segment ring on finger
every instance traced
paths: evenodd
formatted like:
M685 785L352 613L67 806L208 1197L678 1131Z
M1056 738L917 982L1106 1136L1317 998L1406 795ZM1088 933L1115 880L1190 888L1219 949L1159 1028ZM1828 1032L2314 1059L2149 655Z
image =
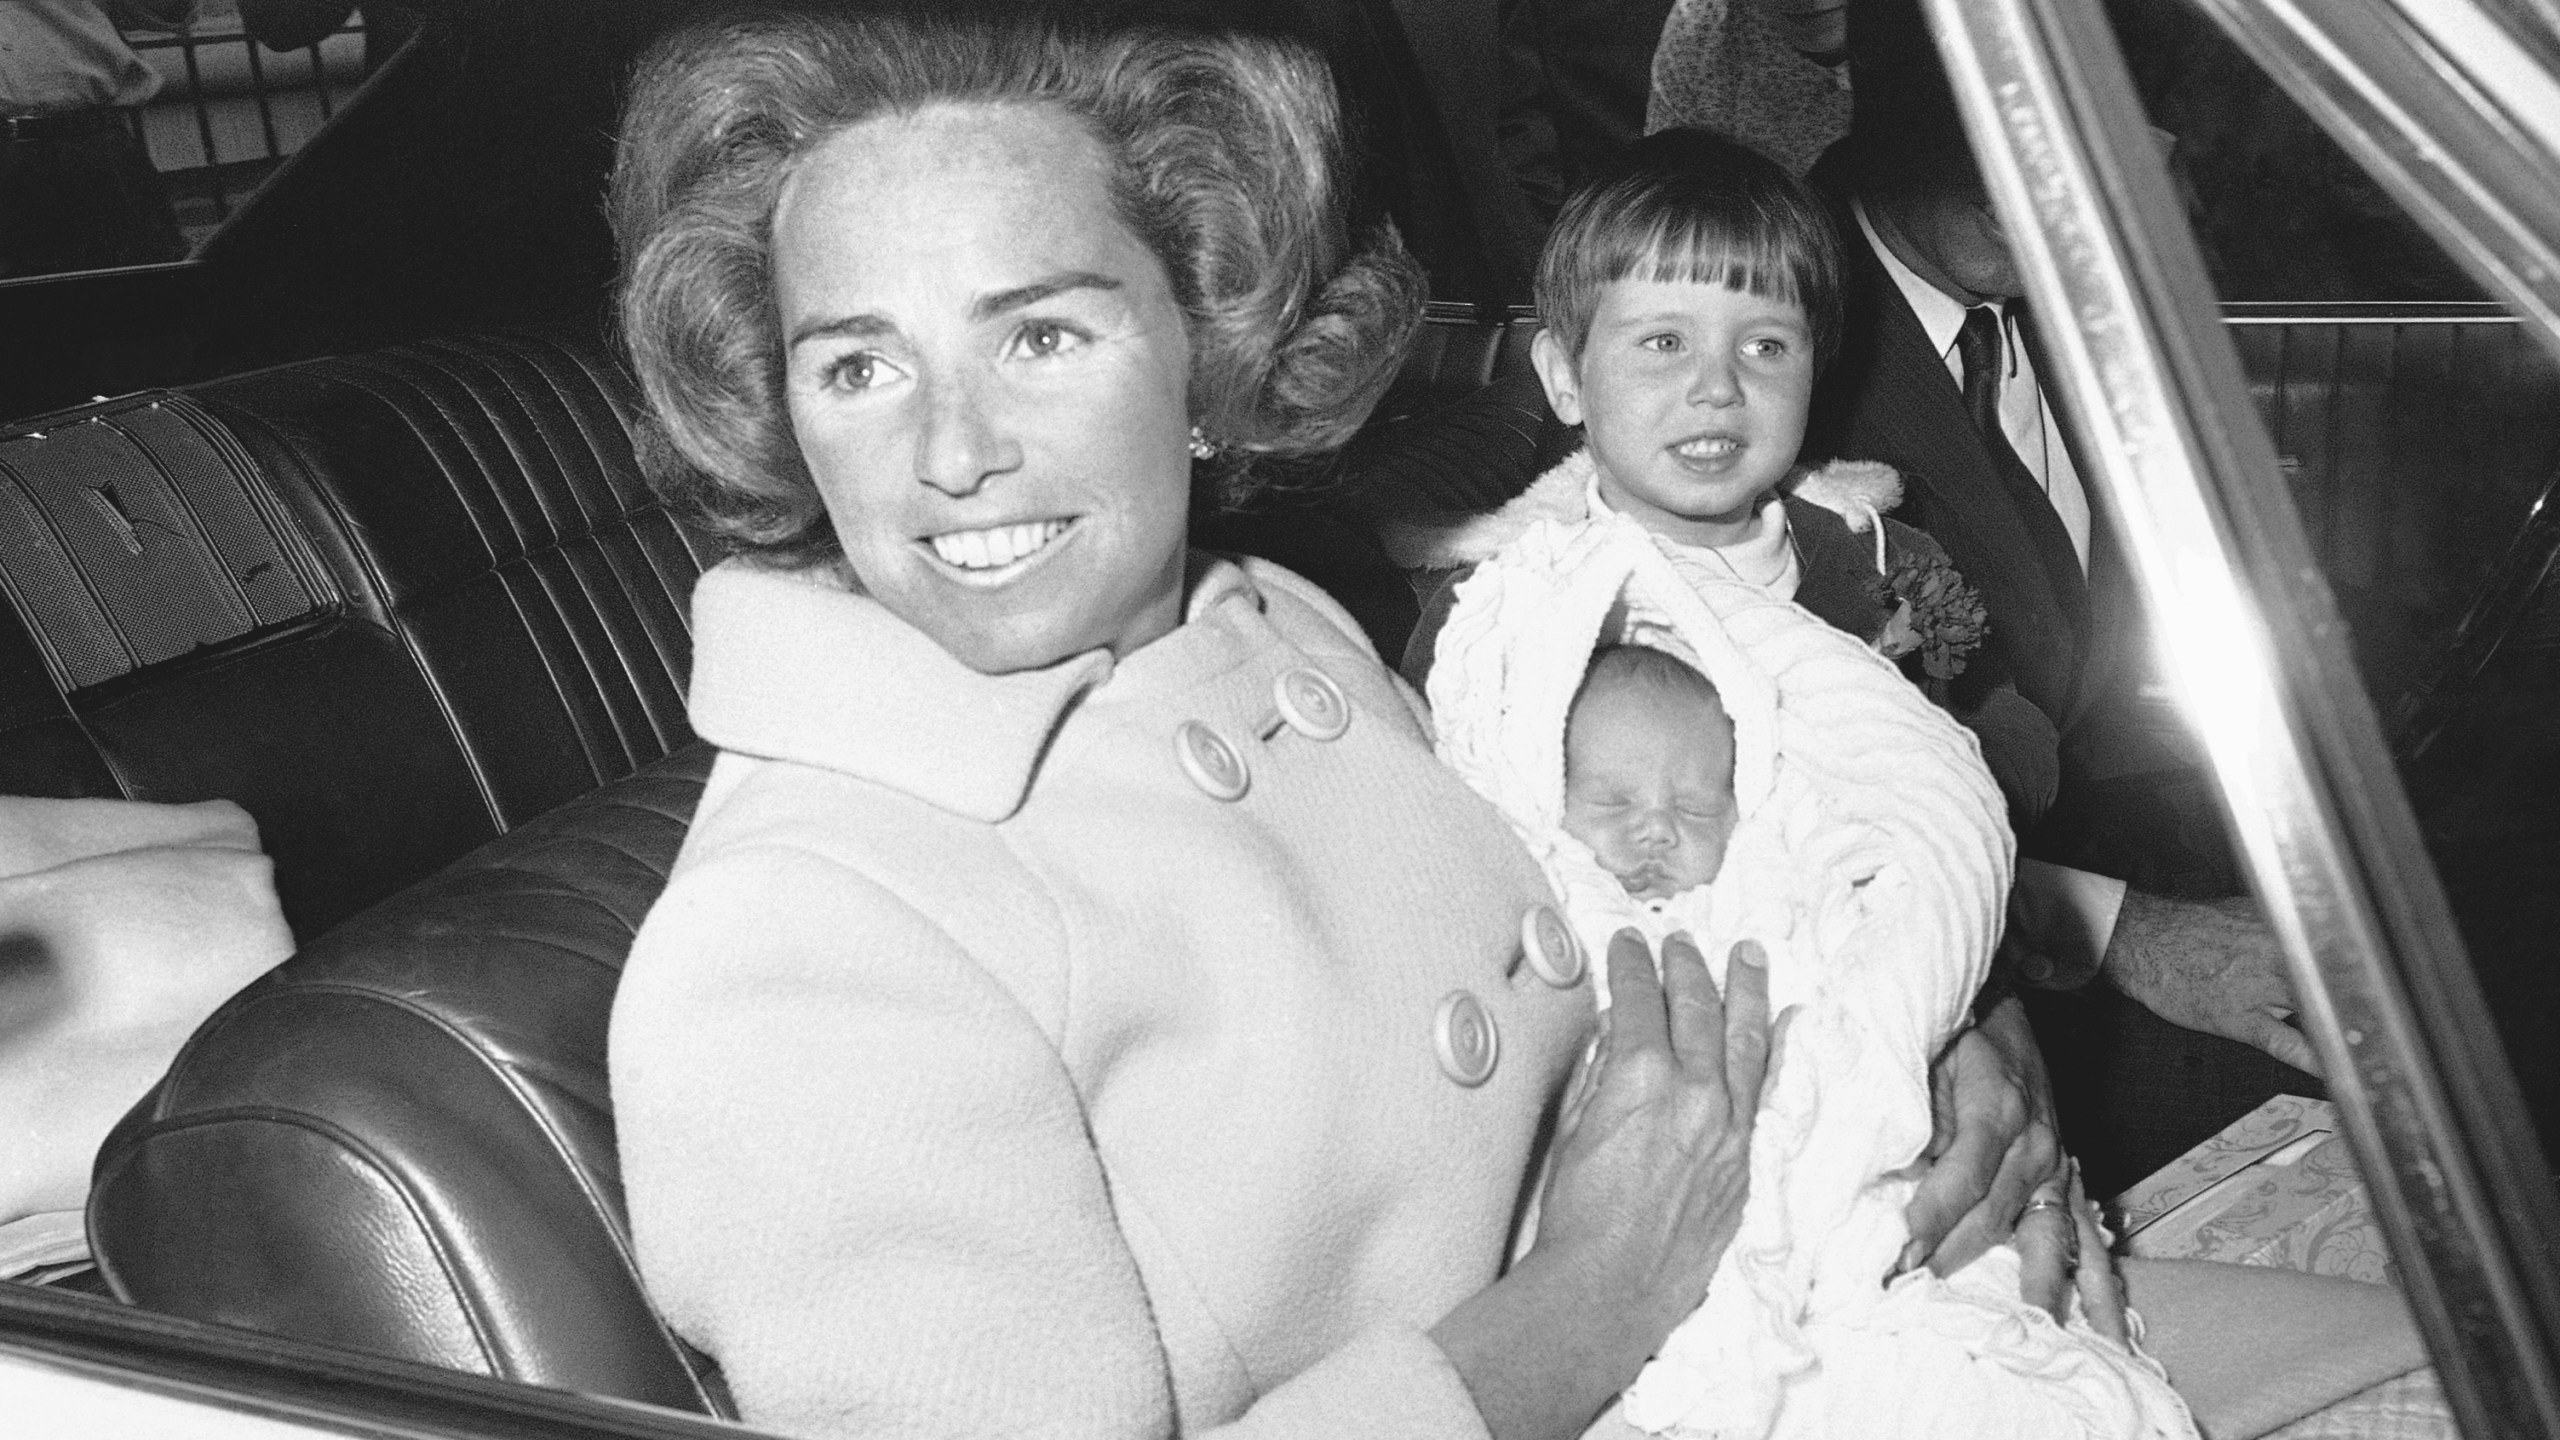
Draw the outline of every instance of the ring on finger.
M2066 1228L2065 1258L2068 1265L2076 1268L2080 1258L2080 1239L2079 1228L2068 1201L2058 1196L2039 1195L2032 1198L2022 1211L2017 1224L2024 1225L2029 1217L2048 1211L2058 1214L2062 1218Z

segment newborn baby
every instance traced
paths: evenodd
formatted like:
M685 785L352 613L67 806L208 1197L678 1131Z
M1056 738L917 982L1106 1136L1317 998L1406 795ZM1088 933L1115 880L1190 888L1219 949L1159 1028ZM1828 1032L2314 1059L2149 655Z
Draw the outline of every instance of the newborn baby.
M1567 716L1563 829L1591 849L1596 859L1632 896L1663 902L1716 878L1736 823L1733 725L1712 682L1664 650L1618 643L1597 651Z
M1732 947L1748 939L1766 954L1772 1007L1794 1012L1761 1095L1743 1220L1697 1308L1593 1433L1756 1440L1769 1436L2054 1440L2193 1440L2194 1424L2156 1364L2073 1319L2060 1324L2020 1296L2018 1253L2003 1244L1949 1277L1921 1268L1886 1282L1909 1235L1905 1212L1931 1129L1928 1064L1966 1019L1998 934L2014 856L2002 799L1971 736L1861 642L1757 588L1678 571L1642 528L1619 515L1534 523L1463 581L1439 640L1427 688L1444 758L1503 811L1555 884L1576 937L1595 955L1629 926L1656 944L1685 931L1719 981Z

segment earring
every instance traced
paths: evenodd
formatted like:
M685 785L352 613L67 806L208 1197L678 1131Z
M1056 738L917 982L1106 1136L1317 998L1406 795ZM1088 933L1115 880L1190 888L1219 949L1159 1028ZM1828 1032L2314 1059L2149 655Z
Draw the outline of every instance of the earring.
M1195 424L1190 429L1188 443L1189 454L1196 460L1207 460L1213 458L1218 452L1218 446L1208 438L1200 426Z

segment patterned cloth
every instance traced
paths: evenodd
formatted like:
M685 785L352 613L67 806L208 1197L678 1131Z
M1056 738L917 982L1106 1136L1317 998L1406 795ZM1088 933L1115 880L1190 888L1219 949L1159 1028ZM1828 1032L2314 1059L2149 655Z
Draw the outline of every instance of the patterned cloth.
M1789 45L1751 0L1678 0L1667 18L1653 60L1645 126L1647 133L1673 128L1702 128L1724 133L1757 147L1801 178L1828 147L1847 133L1852 109L1848 67L1817 64Z

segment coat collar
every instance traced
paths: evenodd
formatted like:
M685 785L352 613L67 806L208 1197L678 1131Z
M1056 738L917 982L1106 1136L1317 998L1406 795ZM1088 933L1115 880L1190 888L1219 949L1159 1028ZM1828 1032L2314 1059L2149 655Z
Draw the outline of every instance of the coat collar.
M1111 680L1117 667L1108 650L1087 651L1042 669L992 676L973 671L870 597L850 589L833 566L785 571L734 557L703 574L691 600L696 652L687 708L695 731L724 750L823 768L881 784L970 819L993 824L1019 811L1050 742L1070 709ZM1195 554L1184 627L1229 603L1261 609L1261 595L1232 561ZM1180 630L1130 658L1142 670L1158 649L1179 649Z

